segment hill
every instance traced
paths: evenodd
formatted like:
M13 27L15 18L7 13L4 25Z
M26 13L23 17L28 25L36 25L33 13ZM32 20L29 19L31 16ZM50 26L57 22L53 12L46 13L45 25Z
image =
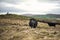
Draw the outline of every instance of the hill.
M3 15L0 15L0 18L2 19L6 18L4 19L29 19L30 17L20 15L12 14L7 14Z
M36 18L54 18L52 19L56 18L60 18L60 14L51 14L41 15L37 15L27 14L31 17ZM26 14L23 16L28 16Z
M43 18L60 18L60 15L58 14L49 14L45 15L36 15L32 17Z
M14 15L11 14L7 14L9 15L0 15L0 40L60 40L60 25L56 25L55 29L52 25L52 27L50 26L46 23L44 23L38 22L38 24L36 28L31 28L29 25L29 18L31 17L29 17L18 15L12 14ZM46 21L48 21L47 19ZM59 19L59 21L60 21L60 20Z

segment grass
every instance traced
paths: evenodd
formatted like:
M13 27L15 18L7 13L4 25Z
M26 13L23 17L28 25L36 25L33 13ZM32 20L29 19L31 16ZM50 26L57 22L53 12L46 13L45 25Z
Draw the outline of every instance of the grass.
M4 15L0 15L1 20L2 18L5 19L3 18L14 19L29 19L29 17L20 15L12 14L8 14Z
M4 15L4 16L0 16L0 40L50 40L49 38L51 38L51 40L53 40L53 39L56 40L57 39L60 40L60 25L59 26L56 26L57 28L53 28L49 26L46 23L38 23L38 26L36 28L30 28L30 26L29 26L29 19L27 19L27 17L24 16L20 16L21 15L17 16L17 15L9 15L9 16L8 15L7 16ZM54 34L54 32L58 31L57 34ZM26 18L26 19L25 19Z

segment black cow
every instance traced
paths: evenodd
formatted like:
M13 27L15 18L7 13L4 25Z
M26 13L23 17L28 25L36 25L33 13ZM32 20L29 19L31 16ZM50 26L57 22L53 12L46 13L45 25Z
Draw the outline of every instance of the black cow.
M54 26L55 28L55 25L58 25L56 24L60 25L60 23L55 22L51 22L43 21L38 21L41 22L46 23L50 26Z
M51 22L43 21L37 20L39 21L35 20L37 19L31 18L29 24L30 27L32 28L36 28L38 23L39 22L46 23L50 26L54 26L55 28L55 25L58 25L56 24L60 25L60 23L55 22Z
M30 27L32 28L36 28L38 23L37 22L34 18L31 18L29 24Z
M48 25L50 26L54 26L55 28L56 23L50 23L49 21Z
M49 26L54 26L55 28L56 25L60 25L60 23L52 22L47 22Z

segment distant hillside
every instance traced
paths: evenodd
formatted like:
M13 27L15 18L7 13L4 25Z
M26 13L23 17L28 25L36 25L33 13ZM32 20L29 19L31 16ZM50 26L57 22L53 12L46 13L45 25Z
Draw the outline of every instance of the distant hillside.
M23 16L35 16L32 14L23 14Z
M10 19L8 18L13 19L29 19L30 17L20 15L12 14L6 14L4 15L0 15L0 17L1 19L6 18L7 18Z
M48 14L46 15L36 15L30 17L39 18L60 18L60 14Z
M51 17L52 16L53 17L60 18L60 14L48 14L46 15Z

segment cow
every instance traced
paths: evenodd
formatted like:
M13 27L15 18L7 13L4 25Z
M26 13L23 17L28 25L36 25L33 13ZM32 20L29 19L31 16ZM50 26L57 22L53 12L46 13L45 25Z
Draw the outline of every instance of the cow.
M54 22L55 21L50 22L44 21L42 19L42 21L34 19L35 18L31 18L29 24L30 27L32 28L36 28L38 23L39 22L46 23L50 26L53 27L51 26L56 27L54 26L58 24L59 26L60 24L60 23Z
M54 26L55 28L56 23L52 23L48 22L49 27L50 26Z
M29 24L30 27L32 28L36 28L38 23L36 19L32 18L31 17Z
M60 25L60 23L54 22L55 21L50 22L44 21L40 21L38 22L46 23L50 26L54 26L55 28L56 25Z

